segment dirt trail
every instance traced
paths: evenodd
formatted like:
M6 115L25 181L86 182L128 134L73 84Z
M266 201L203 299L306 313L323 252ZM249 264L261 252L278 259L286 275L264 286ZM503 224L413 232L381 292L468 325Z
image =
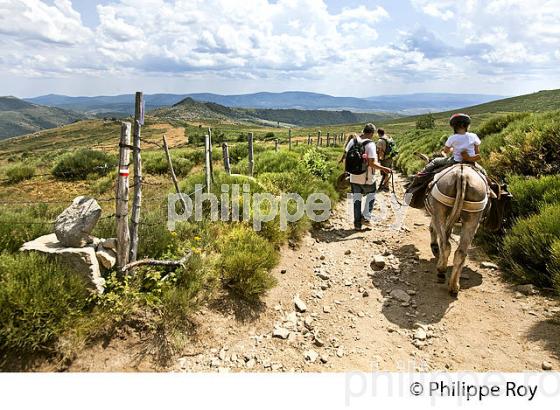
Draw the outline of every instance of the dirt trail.
M408 209L404 230L390 229L391 220L374 224L369 232L353 233L347 211L347 201L342 201L326 226L307 235L296 249L284 248L280 264L273 272L280 282L266 297L259 311L242 306L219 303L201 310L194 318L199 325L196 338L188 344L188 350L165 368L154 366L146 357L139 359L133 340L116 340L85 352L69 368L74 371L108 371L153 370L182 371L366 371L377 370L400 371L446 370L455 371L540 371L545 361L556 370L560 370L560 326L555 319L560 311L558 300L541 295L520 294L513 285L506 282L498 270L481 268L481 262L489 260L480 249L471 248L461 283L462 288L457 300L448 294L446 285L437 283L433 258L429 247L428 218L422 211ZM386 268L376 271L369 267L375 255L384 255ZM306 305L305 313L296 313L293 299L297 294ZM387 202L391 194L382 193L377 196Z

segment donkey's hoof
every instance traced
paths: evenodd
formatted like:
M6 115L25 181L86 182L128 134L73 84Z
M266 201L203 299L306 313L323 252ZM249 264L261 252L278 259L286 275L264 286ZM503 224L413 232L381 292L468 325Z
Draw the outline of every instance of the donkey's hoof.
M459 288L449 287L449 294L453 297L457 297L459 292Z
M436 258L439 257L439 246L436 244L431 244L430 246L433 254Z
M438 272L437 275L437 282L440 283L445 283L446 277L445 273Z

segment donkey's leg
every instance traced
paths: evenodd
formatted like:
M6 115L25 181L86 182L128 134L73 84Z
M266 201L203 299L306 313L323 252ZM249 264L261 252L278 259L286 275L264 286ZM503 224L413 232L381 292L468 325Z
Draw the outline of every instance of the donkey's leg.
M462 226L459 244L454 256L452 272L449 282L449 292L454 295L458 294L460 287L460 275L466 259L468 249L476 233L483 212L475 213L469 213L463 212L461 216L462 220Z
M451 245L445 229L445 225L446 217L449 211L449 209L443 205L438 203L433 203L433 212L432 221L434 230L436 234L439 251L439 255L437 263L438 281L443 282L445 281L445 274L447 270L447 265L451 249Z
M434 218L432 218L430 224L429 228L430 234L430 247L434 257L438 258L439 256L439 249L437 235L436 230L434 227Z

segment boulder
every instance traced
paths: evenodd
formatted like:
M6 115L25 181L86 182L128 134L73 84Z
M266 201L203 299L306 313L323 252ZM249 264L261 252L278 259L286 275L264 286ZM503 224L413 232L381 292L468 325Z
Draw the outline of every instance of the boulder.
M105 281L101 275L100 267L96 254L95 246L91 245L75 248L64 246L57 238L55 233L42 236L32 241L26 242L20 249L20 251L36 251L61 256L63 261L67 263L72 269L84 279L87 287L98 293L103 293L104 289Z
M81 196L75 198L71 205L62 212L55 220L55 232L56 236L62 245L75 248L84 246L89 243L94 239L90 235L101 215L102 210L95 199Z
M390 294L391 297L401 302L406 303L410 302L411 297L406 291L396 288L398 289L393 289Z

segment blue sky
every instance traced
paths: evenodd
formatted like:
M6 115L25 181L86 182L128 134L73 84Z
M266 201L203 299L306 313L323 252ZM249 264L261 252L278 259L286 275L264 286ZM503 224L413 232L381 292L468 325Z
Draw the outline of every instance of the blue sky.
M120 94L135 91L184 93L188 92L245 93L260 91L304 90L338 95L359 96L421 92L456 92L514 95L545 89L560 88L560 10L557 0L372 0L275 0L0 0L0 95L33 96L49 93L76 95Z

